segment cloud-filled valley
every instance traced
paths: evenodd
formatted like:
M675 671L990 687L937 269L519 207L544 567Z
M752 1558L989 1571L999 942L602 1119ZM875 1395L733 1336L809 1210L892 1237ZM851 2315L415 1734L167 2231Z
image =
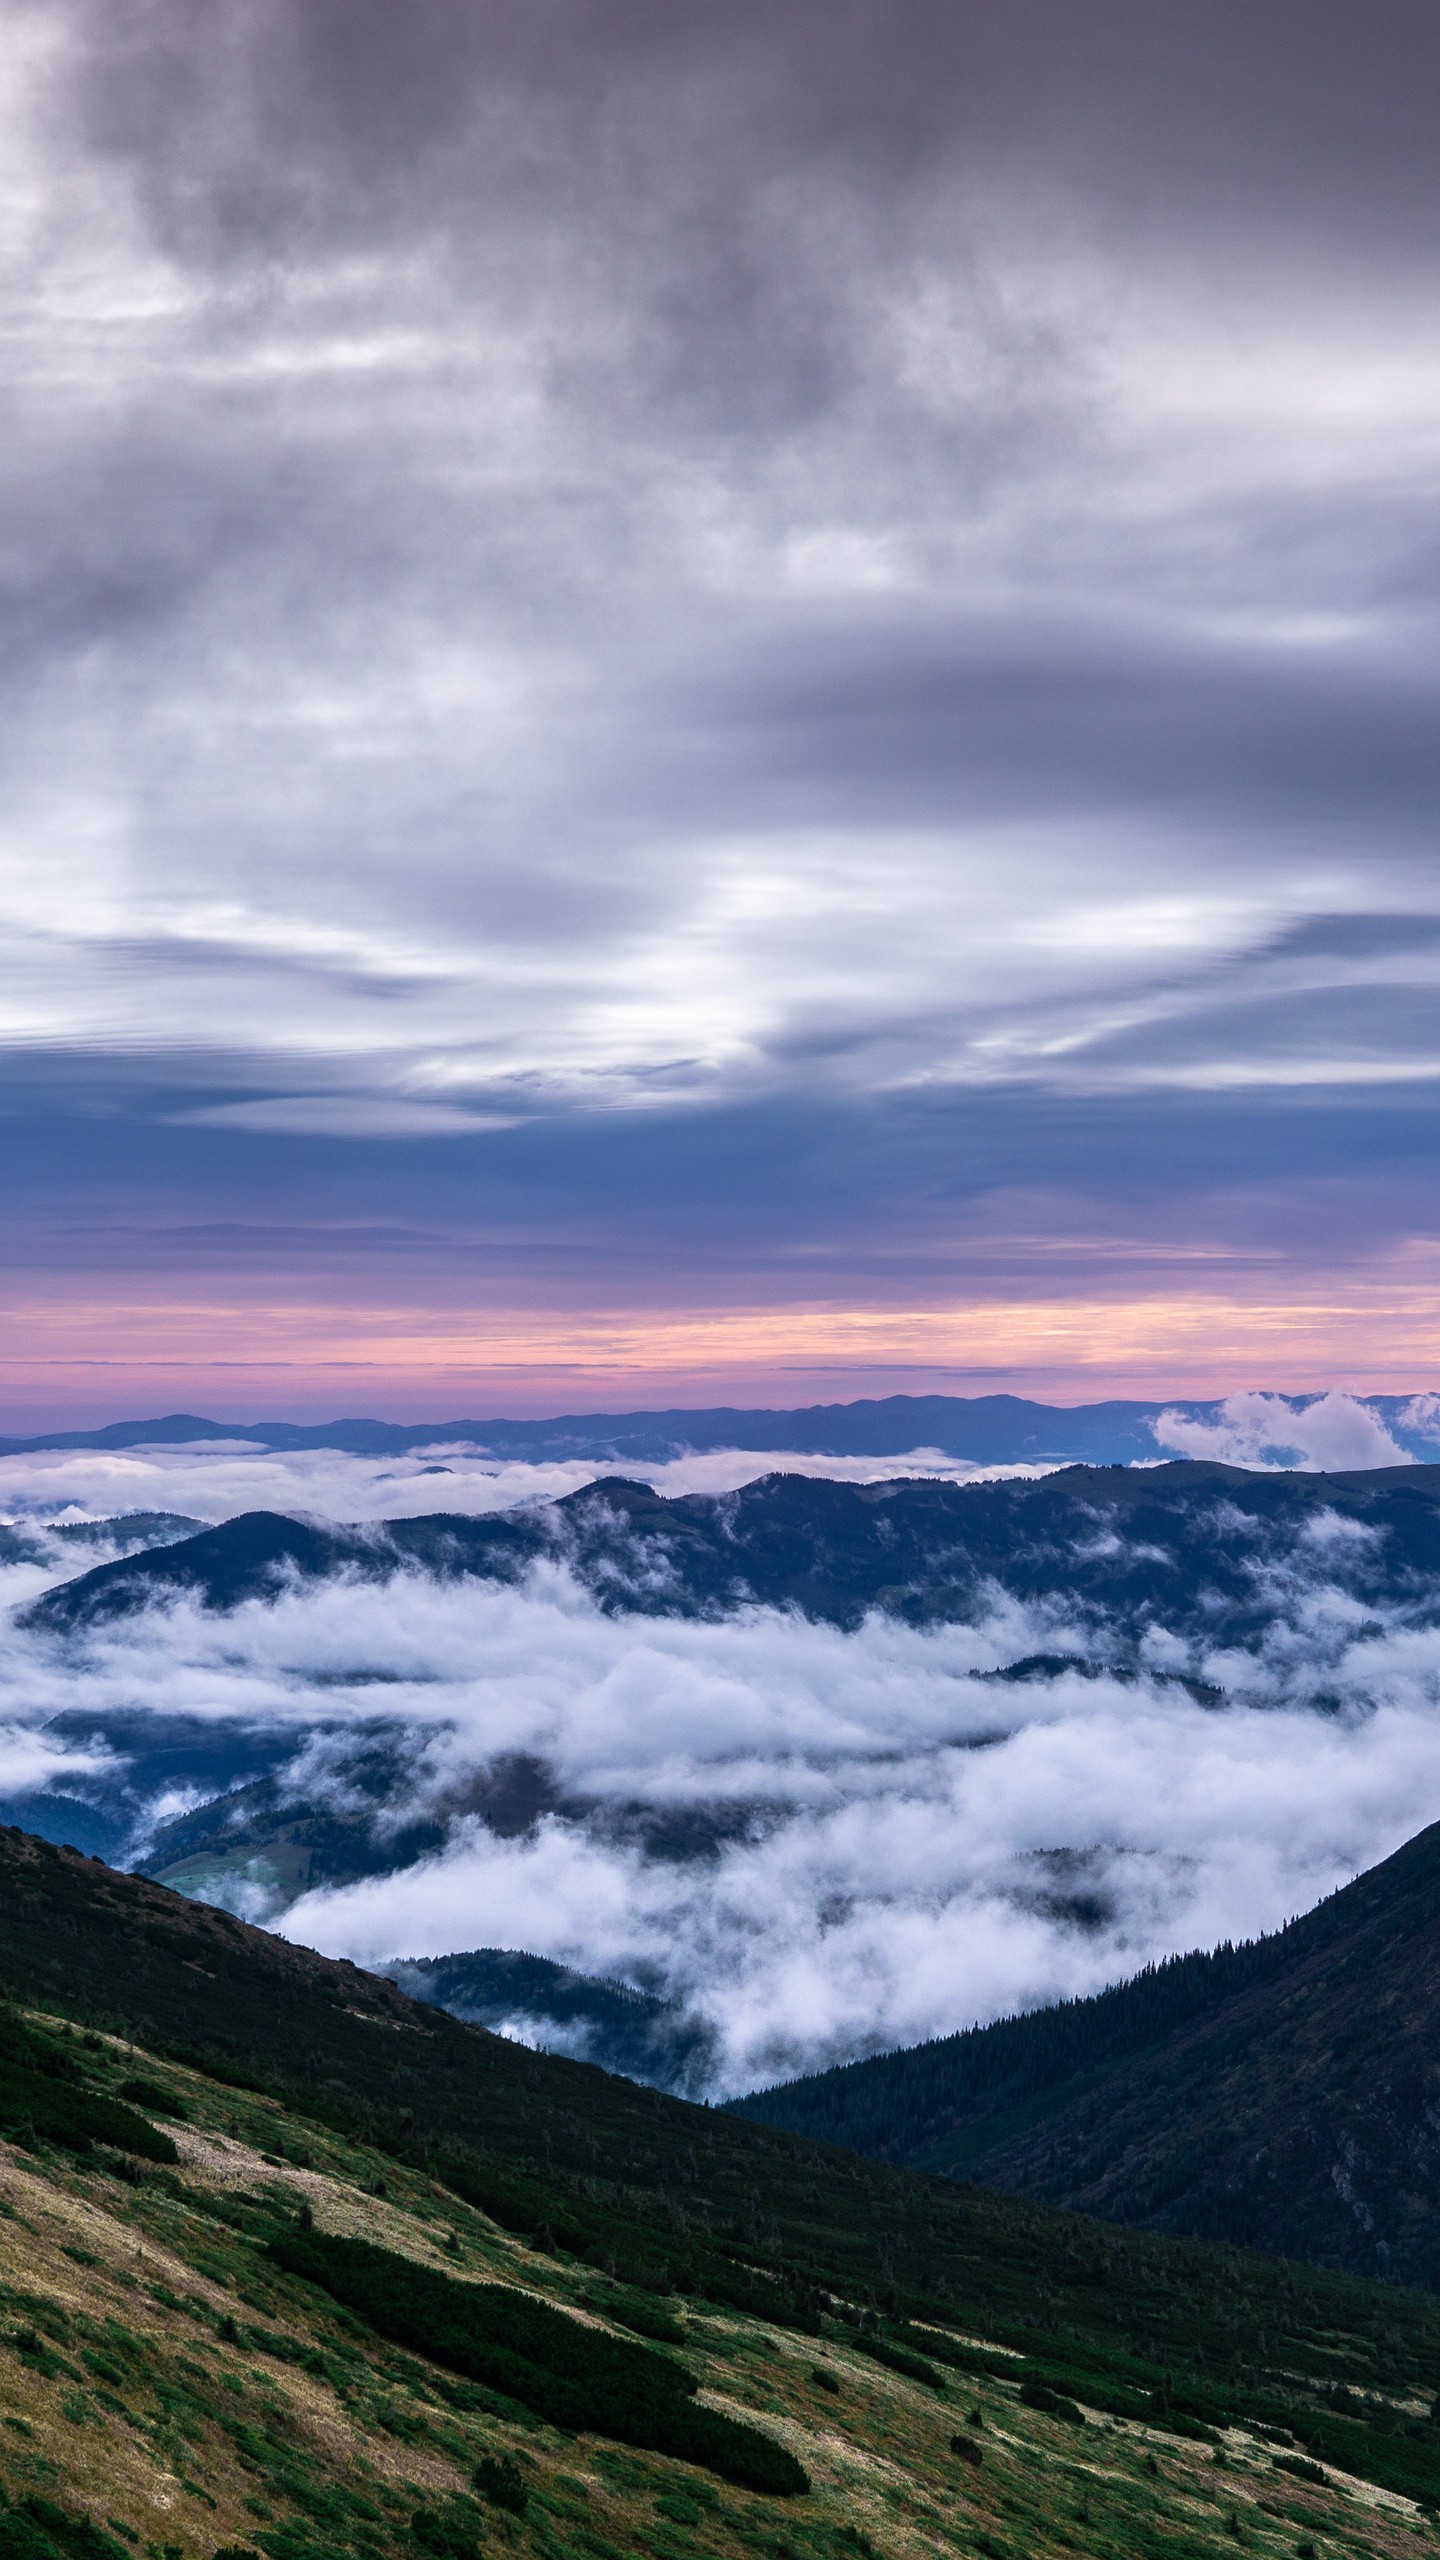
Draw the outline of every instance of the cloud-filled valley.
M157 1545L65 1609L44 1597L108 1549L55 1550L6 1567L0 1789L7 1816L157 1871L361 1964L507 1946L656 1994L687 2024L689 2085L716 2094L1102 1985L1170 1951L1272 1927L1392 1849L1440 1806L1440 1512L1423 1468L1367 1479L1110 1469L984 1484L859 1485L790 1477L664 1504L636 1491L567 1492L537 1468L526 1509L456 1519L444 1554L408 1495L450 1487L402 1469L394 1545L372 1501L346 1539L312 1519L313 1562L237 1581L228 1597L172 1578L189 1554L177 1519ZM150 1458L151 1510L183 1512L202 1453ZM513 2032L554 2032L517 2011ZM494 1486L513 1505L519 1469Z

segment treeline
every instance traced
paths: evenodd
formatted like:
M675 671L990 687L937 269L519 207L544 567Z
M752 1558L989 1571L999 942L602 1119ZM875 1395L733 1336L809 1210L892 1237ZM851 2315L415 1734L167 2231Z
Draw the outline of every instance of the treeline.
M1179 1956L1148 1966L1130 1980L1103 1992L809 2076L730 2102L730 2113L889 2161L903 2164L958 2130L1008 2116L1052 2088L1167 2037L1236 1996L1278 1976L1290 1960L1287 1931L1255 1941Z

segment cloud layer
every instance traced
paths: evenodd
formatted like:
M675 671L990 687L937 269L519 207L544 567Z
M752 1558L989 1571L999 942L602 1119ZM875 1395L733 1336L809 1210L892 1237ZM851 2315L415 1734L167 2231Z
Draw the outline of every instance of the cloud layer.
M0 1456L0 1517L36 1527L48 1522L101 1521L157 1509L215 1523L254 1508L343 1522L421 1517L440 1511L476 1515L559 1498L611 1470L591 1460L545 1463L497 1460L464 1445L437 1443L399 1458L372 1459L329 1450L277 1453L236 1443L108 1451L83 1450ZM922 1447L898 1457L856 1458L778 1451L764 1453L721 1448L656 1464L626 1459L623 1472L667 1496L728 1491L771 1471L856 1482L880 1482L902 1475L957 1482L1040 1475L1047 1467L1022 1463L983 1466Z
M520 1588L336 1581L208 1619L186 1604L114 1625L69 1648L6 1627L0 1672L11 1708L0 1777L16 1819L39 1789L104 1802L141 1778L140 1832L264 1771L278 1777L280 1801L366 1822L383 1872L283 1903L261 1860L213 1879L209 1889L303 1941L366 1963L499 1943L665 1992L709 2031L716 2093L1099 1986L1168 1951L1273 1927L1440 1815L1440 1632L1414 1609L1361 1607L1346 1585L1349 1548L1368 1533L1324 1509L1262 1564L1267 1626L1252 1651L1218 1654L1199 1637L1151 1627L1134 1677L1098 1670L1105 1628L1073 1621L1065 1587L1023 1608L995 1586L973 1624L920 1632L877 1617L852 1634L757 1609L719 1624L605 1615L554 1565ZM1076 1665L996 1683L996 1668L1070 1650ZM40 1577L29 1567L10 1584L24 1598Z
M1244 1467L1279 1466L1325 1471L1363 1470L1412 1463L1412 1455L1379 1415L1350 1395L1332 1391L1300 1407L1273 1392L1249 1391L1225 1397L1214 1419L1200 1419L1172 1410L1159 1416L1154 1426L1157 1443L1166 1456L1215 1460ZM1413 1430L1433 1426L1432 1398L1411 1398L1400 1419Z

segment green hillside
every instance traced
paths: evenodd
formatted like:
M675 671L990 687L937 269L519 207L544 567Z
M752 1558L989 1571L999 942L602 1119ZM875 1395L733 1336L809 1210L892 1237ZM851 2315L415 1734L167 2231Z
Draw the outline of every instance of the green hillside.
M1440 2304L1433 2297L1139 2233L856 2159L493 2039L366 1977L66 1851L0 1834L5 2022L0 2124L0 2559L191 2560L243 2549L276 2560L475 2552L831 2555L1219 2552L1408 2554L1434 2547L1440 2502Z
M794 2083L739 2102L745 2116L892 2161L974 2179L1152 2229L1225 2239L1440 2289L1440 2064L1440 1824L1287 1928L1250 1946L1177 1959L1109 1992Z

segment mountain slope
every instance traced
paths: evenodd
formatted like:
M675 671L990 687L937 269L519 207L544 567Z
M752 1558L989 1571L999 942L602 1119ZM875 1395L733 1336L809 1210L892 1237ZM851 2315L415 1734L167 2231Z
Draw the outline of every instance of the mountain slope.
M1179 1461L1146 1470L1070 1468L1039 1480L966 1485L908 1480L865 1486L776 1474L727 1495L662 1499L645 1486L608 1478L555 1504L477 1518L438 1515L365 1529L326 1529L259 1511L148 1553L100 1566L41 1595L20 1623L59 1634L78 1632L181 1597L217 1612L340 1572L380 1579L409 1569L444 1580L516 1581L543 1558L566 1565L607 1610L645 1615L719 1616L749 1606L786 1607L846 1629L877 1609L916 1626L979 1618L1002 1591L1063 1615L1073 1642L1124 1663L1152 1626L1208 1649L1256 1646L1290 1603L1321 1580L1368 1607L1431 1621L1440 1611L1440 1468L1411 1467L1338 1475L1278 1475Z
M429 2178L265 2098L109 2037L67 2038L37 2022L58 2063L116 2084L144 2073L180 2156L174 2169L147 2169L125 2154L0 2143L0 2393L0 2551L7 2560L235 2560L475 2560L498 2547L532 2560L573 2552L589 2559L730 2560L739 2548L786 2560L979 2552L997 2560L1174 2550L1190 2560L1217 2560L1240 2540L1277 2555L1318 2534L1369 2560L1422 2560L1434 2528L1409 2499L1318 2463L1275 2430L1235 2426L1214 2446L1164 2407L1130 2420L1052 2408L1017 2360L980 2347L971 2374L943 2365L929 2382L880 2359L885 2339L834 2323L824 2345L760 2317L678 2302L661 2313L580 2263L527 2247ZM783 2500L599 2432L570 2433L388 2336L291 2268L306 2250L338 2244L375 2251L394 2278L503 2297L624 2357L661 2326L702 2407L758 2431L804 2468L809 2491ZM1384 2405L1407 2446L1434 2431L1402 2397Z
M1172 2412L1192 2425L1262 2424L1287 2430L1351 2472L1440 2499L1440 2428L1398 2423L1403 2403L1431 2400L1440 2368L1440 2299L1188 2240L1128 2232L1026 2200L878 2164L500 2040L408 1998L392 1983L313 1955L97 1862L12 1832L0 1834L0 1987L30 2006L127 2039L233 2092L236 2108L272 2101L322 2142L358 2144L486 2216L557 2264L712 2303L799 2335L852 2336L858 2309L873 2305L903 2355L915 2321L939 2327L930 2358L958 2369L943 2336L982 2333L1007 2353L968 2364L980 2374L1021 2371L1125 2417ZM1377 2404L1335 2397L1341 2371Z
M747 2118L1155 2229L1212 2235L1430 2286L1440 2283L1440 1823L1282 1932L1241 1949L1183 1957L1106 1994L806 2079L738 2102Z
M0 2091L0 2552L4 2560L213 2560L475 2560L498 2542L523 2556L723 2560L739 2546L786 2560L901 2560L950 2551L1013 2560L1070 2553L1295 2554L1297 2534L1383 2560L1420 2560L1440 2508L1440 2432L1428 2414L1440 2357L1440 2300L1198 2245L1123 2233L1062 2213L872 2165L507 2045L409 2001L396 1989L44 1843L0 1834L0 1982L30 2005L9 2015ZM28 2072L59 2093L46 2122L75 2132L37 2135L17 2094ZM691 2459L653 2442L688 2405L705 2419ZM556 2375L589 2376L587 2410L557 2424ZM752 2445L771 2490L743 2485ZM500 2336L528 2346L499 2376ZM939 2300L907 2289L922 2268Z

